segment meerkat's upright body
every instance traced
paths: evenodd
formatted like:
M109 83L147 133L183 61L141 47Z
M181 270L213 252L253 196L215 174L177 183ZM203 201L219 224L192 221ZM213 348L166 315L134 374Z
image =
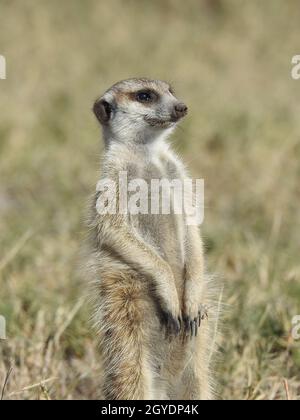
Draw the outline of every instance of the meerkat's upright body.
M212 399L212 381L209 364L210 348L210 329L204 308L209 299L205 280L202 243L197 226L187 225L185 214L175 214L173 206L170 214L145 214L124 214L117 203L116 212L98 213L96 204L106 193L98 188L90 214L90 255L89 264L93 277L95 309L94 319L98 329L103 362L103 397L109 399ZM120 173L125 173L129 182L141 178L150 185L151 180L170 180L186 178L185 168L179 159L170 149L166 139L176 125L177 121L187 113L187 107L177 100L167 83L145 79L132 79L117 83L111 88L95 103L94 112L101 123L106 147L102 161L101 178L116 181L118 198L122 186L119 185Z

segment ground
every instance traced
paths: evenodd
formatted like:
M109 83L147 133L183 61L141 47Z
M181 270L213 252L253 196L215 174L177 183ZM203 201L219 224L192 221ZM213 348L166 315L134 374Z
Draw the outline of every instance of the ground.
M178 95L189 105L190 113L174 136L174 145L191 168L193 175L205 179L206 213L202 230L205 242L208 269L224 284L223 337L220 341L219 361L216 367L220 396L224 399L300 399L300 343L291 336L292 318L300 312L300 221L299 210L300 188L300 82L291 79L291 58L299 53L299 31L300 9L297 1L274 0L243 2L239 0L207 0L121 1L15 1L1 0L0 53L7 59L7 80L0 80L0 250L0 314L7 318L7 340L0 340L0 398L11 399L89 399L97 397L101 371L95 337L89 327L89 309L84 299L85 287L80 268L80 244L84 236L84 216L87 200L96 183L102 146L99 128L91 112L93 101L115 81L132 76L146 76L171 81Z

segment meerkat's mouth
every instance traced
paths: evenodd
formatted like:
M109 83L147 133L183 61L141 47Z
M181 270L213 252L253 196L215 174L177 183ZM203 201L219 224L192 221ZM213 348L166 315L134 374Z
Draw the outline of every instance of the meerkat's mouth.
M162 119L154 117L145 116L144 119L150 126L155 127L163 128L167 128L175 124L178 120L170 119Z

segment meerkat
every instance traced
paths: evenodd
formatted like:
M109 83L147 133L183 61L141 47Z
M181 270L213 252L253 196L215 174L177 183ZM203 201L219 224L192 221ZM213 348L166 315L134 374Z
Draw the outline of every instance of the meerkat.
M205 275L204 257L202 240L197 226L186 224L185 214L123 214L119 211L103 214L97 212L97 202L103 193L98 190L93 198L88 221L89 227L89 270L92 276L93 291L92 296L95 306L93 317L99 338L101 356L103 363L103 384L102 395L104 399L136 400L177 399L212 399L214 395L213 379L210 366L212 326L209 321L209 293ZM101 179L114 179L117 186L120 172L126 172L129 180L142 179L149 182L153 179L185 179L187 173L183 163L171 149L168 139L177 124L187 113L187 106L178 100L169 83L141 78L122 81L115 84L95 102L93 110L102 127L105 148L101 165Z

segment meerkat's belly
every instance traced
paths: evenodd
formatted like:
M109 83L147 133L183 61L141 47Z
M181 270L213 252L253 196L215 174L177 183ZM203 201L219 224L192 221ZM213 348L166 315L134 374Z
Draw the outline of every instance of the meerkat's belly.
M171 266L176 282L177 287L181 289L183 280L185 256L184 247L183 247L185 235L185 227L183 221L179 216L171 215L140 215L134 218L133 225L148 243L153 246L161 257Z
M131 215L131 220L134 227L148 243L152 245L158 253L171 267L176 280L176 284L179 294L182 294L183 288L185 253L184 243L185 245L186 228L185 219L183 214L175 214L174 208L175 204L174 200L179 199L174 193L172 186L168 192L168 184L163 193L159 188L159 197L157 197L157 183L163 181L161 180L172 182L171 174L167 172L165 166L161 167L156 164L149 164L142 167L139 174L140 178L144 180L148 186L148 204L146 213L146 207L144 204L144 214ZM153 205L153 200L158 200L159 206Z

